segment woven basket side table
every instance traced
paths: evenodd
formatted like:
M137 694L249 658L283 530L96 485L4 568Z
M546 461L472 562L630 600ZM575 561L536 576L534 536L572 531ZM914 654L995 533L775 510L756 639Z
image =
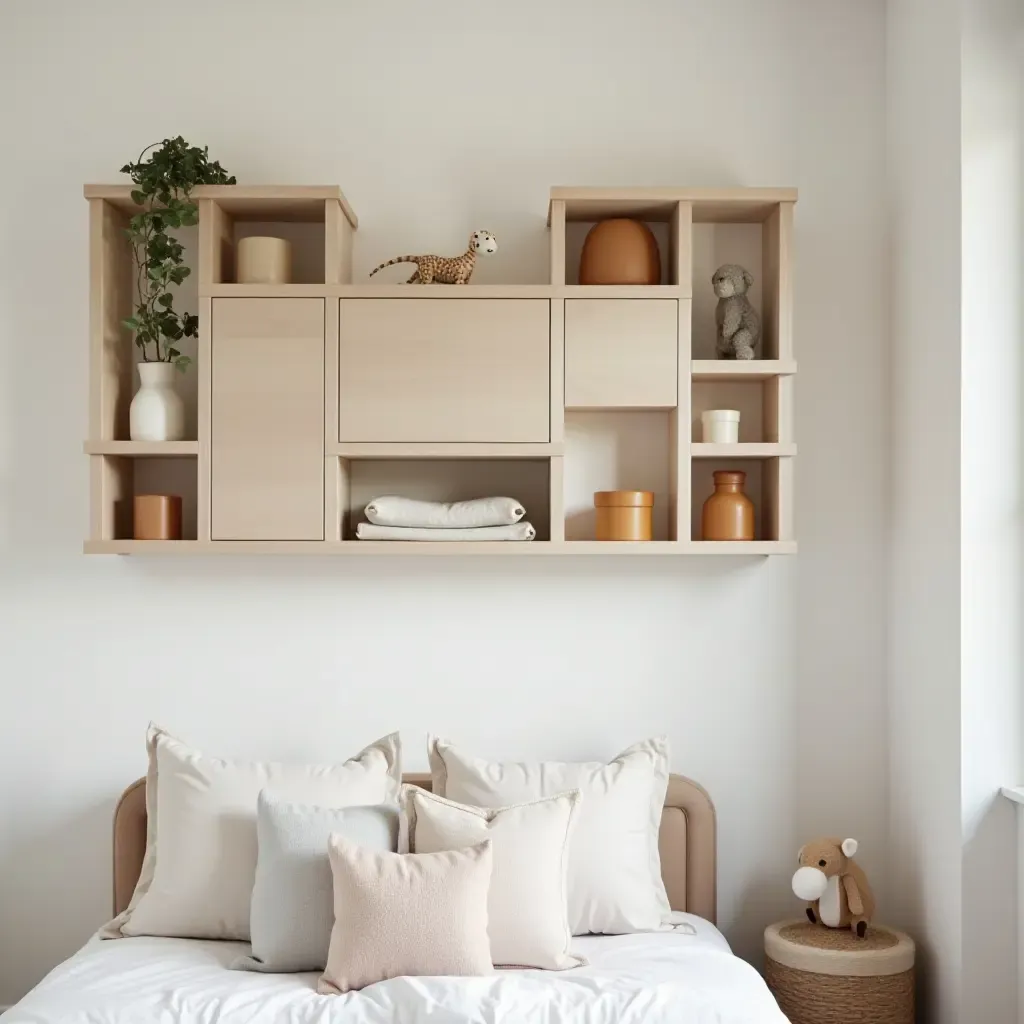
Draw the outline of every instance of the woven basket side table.
M914 944L908 935L873 924L863 939L859 939L848 930L832 930L803 920L772 924L765 931L765 979L783 1011L793 1024L914 1024Z

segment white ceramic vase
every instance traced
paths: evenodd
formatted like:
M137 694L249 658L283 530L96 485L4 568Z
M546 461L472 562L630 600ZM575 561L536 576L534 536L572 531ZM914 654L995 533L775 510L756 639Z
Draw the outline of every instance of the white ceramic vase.
M166 362L143 362L138 364L138 368L141 384L130 405L130 438L134 441L175 441L184 439L184 402L174 387L177 370L174 364Z

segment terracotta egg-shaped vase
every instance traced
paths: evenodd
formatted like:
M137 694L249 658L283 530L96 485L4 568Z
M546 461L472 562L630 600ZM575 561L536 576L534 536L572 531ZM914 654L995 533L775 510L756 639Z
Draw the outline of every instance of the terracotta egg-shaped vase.
M617 218L603 221L597 224L588 232L582 249L579 271L579 284L584 285L655 285L661 282L661 262L657 241L647 224L631 219Z

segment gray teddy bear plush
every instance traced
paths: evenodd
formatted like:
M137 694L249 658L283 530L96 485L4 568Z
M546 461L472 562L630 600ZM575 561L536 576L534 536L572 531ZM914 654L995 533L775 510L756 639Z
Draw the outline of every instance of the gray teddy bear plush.
M760 338L760 320L746 295L753 282L752 274L739 265L727 264L718 268L712 278L713 289L719 299L716 309L716 322L717 328L716 351L719 358L727 359L750 360L754 358L754 350Z

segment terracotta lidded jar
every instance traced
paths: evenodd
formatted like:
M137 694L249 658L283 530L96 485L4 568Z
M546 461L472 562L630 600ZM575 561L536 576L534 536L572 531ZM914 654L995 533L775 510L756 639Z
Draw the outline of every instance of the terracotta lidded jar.
M755 516L753 503L744 491L746 473L739 471L717 471L713 474L715 491L704 503L702 513L702 539L706 541L753 541L755 537Z
M594 492L594 501L596 514L595 539L601 541L649 541L653 539L653 516L654 494L649 491L638 491L621 490L617 491Z
M579 270L579 284L584 285L657 285L661 279L661 262L657 241L647 225L639 221L623 218L615 218L600 222L591 229L585 239L581 254Z

